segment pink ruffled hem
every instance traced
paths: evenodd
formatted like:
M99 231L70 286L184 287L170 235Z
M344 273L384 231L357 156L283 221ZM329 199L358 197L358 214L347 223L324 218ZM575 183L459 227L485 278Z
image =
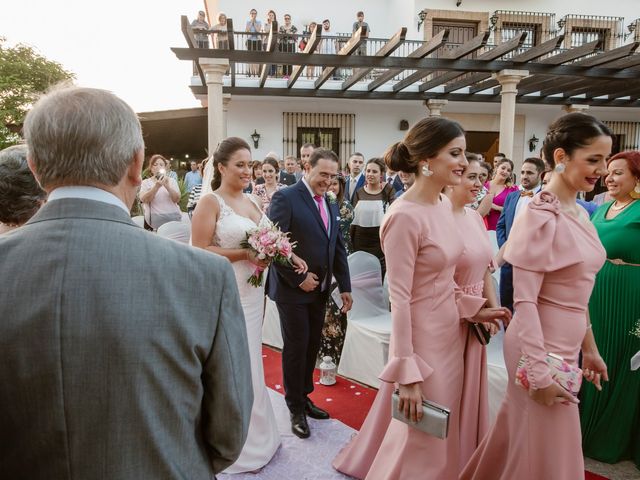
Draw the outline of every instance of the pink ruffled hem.
M404 385L424 381L433 373L433 369L422 359L418 355L414 354L410 357L395 357L390 360L385 367L379 377L383 381L391 383L396 383Z
M482 297L477 296L469 295L463 293L458 296L456 302L460 319L470 318L474 317L486 303L486 299Z

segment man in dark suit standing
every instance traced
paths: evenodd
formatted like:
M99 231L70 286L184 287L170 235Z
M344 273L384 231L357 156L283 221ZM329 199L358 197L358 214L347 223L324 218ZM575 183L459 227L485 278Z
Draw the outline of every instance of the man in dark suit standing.
M129 212L141 183L144 148L140 123L131 108L113 94L102 90L72 87L53 91L37 101L24 123L29 166L50 199L26 225L0 238L0 473L3 478L36 480L43 479L209 479L234 462L246 439L253 398L246 331L234 273L227 259L147 233L130 219Z
M279 173L279 183L289 186L294 184L297 181L295 175L293 174L288 173L285 169L281 169Z
M364 156L358 152L354 152L348 159L349 174L346 178L345 191L345 197L350 201L348 202L353 203L355 192L364 186L365 182L365 177L363 172L364 166Z
M397 172L387 169L386 172L386 183L391 184L396 194L404 190L404 185L400 176Z
M295 252L308 263L308 272L300 275L288 266L273 264L269 270L267 289L269 297L276 302L280 318L284 344L282 353L285 399L291 415L292 432L300 438L308 438L310 433L305 414L317 419L329 419L329 414L312 403L308 396L313 390L313 372L321 341L321 334L332 277L336 279L342 300L342 311L346 313L352 307L351 288L346 251L339 231L338 222L340 217L338 205L328 200L326 192L338 173L338 158L331 150L316 148L309 158L310 170L302 179L293 186L277 191L271 200L269 218L285 232L289 232L292 240L296 242Z
M496 234L498 245L500 249L507 240L514 221L517 215L524 210L535 194L541 190L541 177L544 170L544 163L541 159L534 157L525 159L521 171L521 183L520 190L512 192L506 197L504 205L496 227ZM500 297L501 305L508 308L513 312L513 274L511 264L505 263L501 266L500 275Z

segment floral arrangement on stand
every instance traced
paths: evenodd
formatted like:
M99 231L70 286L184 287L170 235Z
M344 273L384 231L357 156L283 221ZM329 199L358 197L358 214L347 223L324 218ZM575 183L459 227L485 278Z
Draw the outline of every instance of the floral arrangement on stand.
M256 253L257 259L278 263L284 265L292 265L291 260L294 248L296 243L290 241L288 233L282 232L278 226L274 224L253 228L247 232L247 238L241 243L241 247L249 249ZM248 278L247 282L251 285L257 288L263 284L264 268L256 266L254 273Z

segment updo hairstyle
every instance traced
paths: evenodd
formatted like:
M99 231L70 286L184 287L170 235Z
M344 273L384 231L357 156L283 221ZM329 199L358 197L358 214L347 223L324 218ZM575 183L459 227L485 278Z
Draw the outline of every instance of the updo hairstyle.
M542 147L545 159L551 168L555 167L554 151L561 147L569 157L575 150L588 146L594 138L601 136L607 136L612 137L612 133L607 126L593 116L582 113L570 113L561 117L550 125Z
M396 143L388 148L384 156L385 163L391 170L417 174L419 162L434 157L448 144L453 140L465 134L464 130L457 122L441 117L430 117L421 120L409 130L402 141Z
M213 156L214 177L211 183L211 187L213 191L217 190L221 185L221 174L219 170L219 166L222 165L226 166L232 155L239 150L245 149L251 151L249 146L246 141L238 137L228 137L219 144Z

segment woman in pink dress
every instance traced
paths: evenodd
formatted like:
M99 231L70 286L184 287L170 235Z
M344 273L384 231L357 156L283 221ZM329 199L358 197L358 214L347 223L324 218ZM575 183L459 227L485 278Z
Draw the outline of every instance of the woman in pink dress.
M455 220L464 243L464 252L458 259L454 276L454 280L463 293L486 298L488 307L499 307L490 268L493 257L493 250L482 218L474 209L464 206L473 202L482 187L480 179L481 165L477 159L471 159L464 173L460 184L449 189L447 193L451 201ZM489 425L487 361L486 349L473 332L471 325L467 323L464 329L464 371L460 417L460 469L464 467L488 431ZM499 330L495 325L488 323L482 325L491 336Z
M585 210L575 203L578 191L591 191L601 176L607 173L605 161L611 152L612 138L607 127L591 116L577 113L564 116L551 125L543 146L545 156L555 171L546 189L537 195L516 220L505 248L504 259L513 265L514 283L514 317L505 335L504 353L509 379L506 394L495 423L463 471L460 479L521 480L563 480L584 478L584 469L577 399L553 379L545 360L547 353L559 355L572 365L577 365L581 347L584 377L599 387L600 381L607 379L606 366L599 355L590 326L587 307L596 274L605 261L605 252ZM529 390L515 384L515 367L524 354Z
M464 329L460 319L475 317L475 321L490 321L503 315L502 309L482 309L485 298L457 295L453 276L457 260L463 252L464 246L452 214L450 201L440 193L445 186L459 184L466 165L464 132L458 124L441 117L432 117L420 121L409 131L404 140L391 147L385 155L386 164L395 171L416 173L416 182L402 197L391 205L381 225L381 239L387 262L387 272L392 310L392 330L388 363L380 375L383 382L373 406L359 433L334 461L334 467L342 472L361 479L454 479L459 473L459 413L463 376ZM441 440L390 417L391 399L394 384L398 384L400 397L399 410L408 418L415 420L422 416L421 400L428 399L451 409L448 438Z
M496 230L496 226L507 196L513 191L518 190L517 186L512 184L512 174L514 166L512 161L506 158L502 158L496 163L496 167L492 179L484 185L488 192L480 203L477 210L485 219L487 226L487 230Z

